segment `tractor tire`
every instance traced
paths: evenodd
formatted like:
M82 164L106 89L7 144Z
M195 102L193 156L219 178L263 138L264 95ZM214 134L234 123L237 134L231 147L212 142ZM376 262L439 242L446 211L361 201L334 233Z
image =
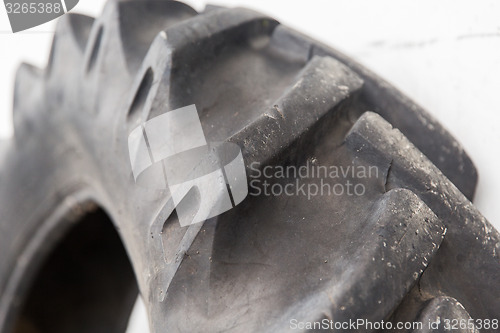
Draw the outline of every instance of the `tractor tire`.
M23 63L17 71L14 99L14 137L4 144L0 169L0 332L124 332L138 292L145 301L151 332L276 332L320 330L304 323L331 323L327 331L445 332L442 324L437 330L426 325L436 318L472 321L481 332L497 332L500 315L500 235L471 203L477 180L477 170L458 142L431 116L385 81L344 55L254 11L211 6L199 13L183 3L171 1L109 1L98 19L68 13L59 19L47 67L43 70ZM153 118L194 103L207 141L233 143L240 147L249 184L262 184L268 170L319 166L374 171L370 178L349 173L339 177L285 177L273 180L275 184L294 191L295 195L255 195L252 185L245 200L234 208L204 222L181 227L169 189L137 186L130 165L128 139L131 131ZM360 320L374 323L423 322L425 327L394 330L386 327L339 327L334 324ZM358 185L358 193L337 192L333 195L303 195L303 189L340 188L348 182ZM458 331L474 332L470 327Z

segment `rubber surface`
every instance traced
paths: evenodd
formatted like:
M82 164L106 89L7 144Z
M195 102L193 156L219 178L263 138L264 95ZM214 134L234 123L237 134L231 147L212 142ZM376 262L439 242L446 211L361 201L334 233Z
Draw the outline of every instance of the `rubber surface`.
M15 138L8 143L0 171L0 331L29 327L40 331L105 332L123 331L137 289L129 277L132 269L147 307L152 332L280 332L290 330L290 320L311 321L327 318L339 321L362 318L374 321L415 320L449 312L461 318L499 318L500 302L499 235L471 204L477 178L476 169L459 144L428 114L381 79L343 55L300 34L263 15L249 10L211 7L201 14L181 3L166 1L110 1L98 19L70 13L60 18L47 67L44 71L25 64L18 69L14 101ZM241 146L249 180L260 174L251 164L295 166L314 165L374 167L375 177L346 180L357 181L367 189L362 196L337 195L333 196L250 196L239 206L206 222L180 228L169 192L136 186L129 163L127 138L130 131L145 121L175 108L196 104L207 141L228 141ZM72 294L54 285L44 285L53 297L37 297L36 286L67 237L89 223L97 223L109 237L96 240L108 255L86 261L75 255L86 272L117 278L93 280L84 293ZM59 325L43 318L40 308L56 308L53 303L66 304L67 318L79 318ZM93 232L80 232L75 245L91 241ZM73 265L64 265L70 276L61 280L76 284ZM120 244L105 224L111 222L124 245ZM95 306L108 319L95 320ZM285 178L278 182L293 185L295 179ZM326 179L332 187L339 179ZM126 253L131 263L122 261Z

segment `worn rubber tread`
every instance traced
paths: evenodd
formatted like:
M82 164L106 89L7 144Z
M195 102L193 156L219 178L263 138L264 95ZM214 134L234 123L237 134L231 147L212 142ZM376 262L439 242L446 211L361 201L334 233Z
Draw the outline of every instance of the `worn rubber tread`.
M457 298L468 310L474 318L487 318L496 316L500 307L500 293L489 288L500 281L500 257L497 248L500 243L500 235L451 181L447 179L437 167L396 129L375 113L367 112L356 122L346 138L346 144L350 149L359 153L361 157L367 159L376 164L390 165L386 178L387 188L408 188L415 192L436 214L443 222L448 229L441 251L442 253L427 270L420 282L420 288L430 294L442 293Z
M0 331L7 331L14 323L23 296L37 264L44 260L77 212L86 212L88 205L100 207L113 222L129 255L153 331L288 331L290 316L306 320L368 318L374 321L405 316L414 320L427 303L444 295L458 299L472 318L496 315L498 295L487 290L499 280L498 234L466 198L473 198L477 175L473 164L454 139L425 112L379 78L341 54L295 32L264 15L249 10L212 7L199 14L182 4L171 2L109 1L99 19L66 15L60 20L47 69L43 72L24 64L17 74L14 113L16 140L9 142L0 174L0 252L6 256L0 263ZM361 181L367 188L367 195L357 198L342 196L313 198L250 197L232 211L197 225L182 228L176 223L173 202L167 191L136 187L128 165L127 137L131 130L150 118L189 104L196 104L207 140L235 142L241 147L249 178L257 172L250 164L299 166L309 163L376 166L382 175ZM137 10L145 15L135 22L133 16ZM414 292L415 307L406 306ZM461 246L465 243L471 246L466 254ZM127 312L117 311L117 319Z
M466 195L469 200L473 199L478 176L475 166L462 147L436 119L414 102L399 91L395 91L390 84L363 66L339 51L318 42L286 26L280 26L277 30L282 36L283 42L291 45L297 53L309 58L315 55L326 55L331 56L345 64L364 80L365 84L361 93L365 103L364 108L360 108L359 112L370 110L378 113L406 136ZM404 113L398 112L405 109Z

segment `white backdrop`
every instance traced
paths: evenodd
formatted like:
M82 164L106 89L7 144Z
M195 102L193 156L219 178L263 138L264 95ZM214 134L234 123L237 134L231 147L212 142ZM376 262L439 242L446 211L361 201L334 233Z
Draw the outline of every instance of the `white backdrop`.
M479 181L475 203L482 213L500 230L500 174L497 169L500 159L500 3L494 0L473 1L393 0L364 1L356 0L331 1L327 0L289 1L267 0L213 0L214 4L249 7L265 13L292 27L345 52L392 83L434 115L463 145L474 161L479 171ZM23 60L44 68L47 60L55 23L51 22L25 32L11 34L5 11L0 7L0 43L1 47L0 78L0 138L12 136L11 111L14 72L18 64ZM81 0L73 11L95 16L102 10L105 0ZM144 309L139 307L129 332L144 332ZM194 9L203 10L206 0L186 0Z

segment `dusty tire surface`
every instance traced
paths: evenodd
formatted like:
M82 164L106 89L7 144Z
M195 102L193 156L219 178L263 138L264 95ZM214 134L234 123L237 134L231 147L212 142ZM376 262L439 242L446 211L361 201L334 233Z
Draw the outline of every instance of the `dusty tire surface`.
M296 322L365 320L395 322L428 321L433 318L492 320L500 318L500 235L471 203L477 180L477 170L458 142L429 114L377 76L344 55L252 10L211 7L200 13L182 3L167 1L109 1L99 19L73 13L60 17L47 67L43 70L24 63L17 72L14 102L15 137L0 148L0 332L123 332L138 291L145 302L152 332L286 332ZM340 177L278 177L274 183L293 190L296 195L250 195L238 206L204 222L181 227L169 190L137 186L131 171L128 142L131 131L153 118L194 103L208 142L230 142L240 146L249 182L263 180L265 167L334 167L338 170L371 170L369 177L350 172ZM303 196L298 181L305 187L358 184L364 193ZM479 331L496 331L492 325ZM362 326L357 331L376 331ZM423 327L415 332L433 331Z

